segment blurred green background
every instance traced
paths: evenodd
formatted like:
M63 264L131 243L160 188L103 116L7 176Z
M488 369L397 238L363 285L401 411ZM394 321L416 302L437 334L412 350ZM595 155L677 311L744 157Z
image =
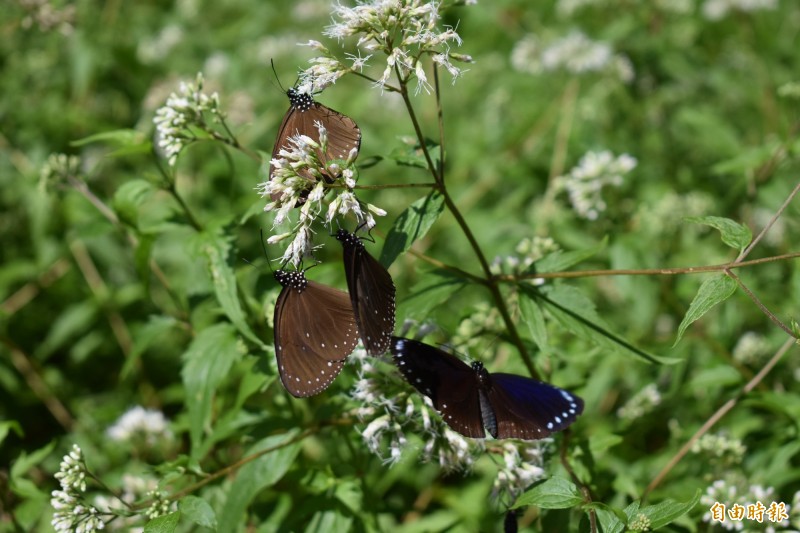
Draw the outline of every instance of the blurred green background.
M9 465L54 441L57 447L22 474L38 489L0 482L7 531L11 511L26 525L37 529L60 458L73 441L81 444L90 466L112 485L125 473L175 459L176 449L157 457L127 456L104 441L104 432L129 406L142 405L165 412L184 452L188 422L182 356L198 331L224 320L198 239L172 197L154 187L146 202L136 202L132 183L160 181L152 153L116 153L112 142L74 142L107 131L130 129L151 140L153 114L182 81L203 72L208 92L218 91L232 129L244 146L269 153L287 104L285 93L313 52L296 44L319 38L331 16L327 1L36 2L15 0L0 10L0 414L3 421L0 465ZM651 268L717 264L736 258L711 229L682 222L684 216L713 215L732 218L758 233L798 183L798 88L800 77L800 3L786 0L753 12L733 9L714 19L710 1L608 2L487 1L449 11L443 22L456 27L474 61L454 84L442 73L449 187L488 258L508 256L523 238L551 237L565 250L589 249L608 237L608 246L576 269ZM625 508L694 431L753 376L786 337L741 291L691 327L686 337L673 349L676 330L703 277L588 277L564 282L586 294L612 331L649 353L677 359L677 364L659 366L603 349L550 321L550 351L535 360L548 378L581 394L588 407L572 432L575 446L596 452L581 473L599 502ZM492 506L466 510L464 502L484 501L494 471L485 463L469 476L445 475L434 465L392 470L365 450L356 430L328 432L305 446L284 480L261 494L240 528L254 531L272 515L274 530L304 530L312 511L338 505L326 491L333 479L358 480L362 513L349 523L354 530L385 529L435 511L446 518L417 530L499 530L503 513ZM202 226L225 234L249 325L269 345L272 308L279 289L266 267L259 232L272 226L254 189L260 180L256 162L210 141L193 144L178 160L176 188ZM792 352L714 431L744 443L748 451L733 464L717 464L700 451L689 455L651 497L684 501L734 472L750 483L774 487L774 497L790 503L800 485L797 437L799 364ZM221 378L215 406L236 419L202 466L210 472L234 462L248 437L335 415L354 376L345 374L320 398L290 402L275 380L271 356L248 345ZM361 172L361 184L416 183L428 179L423 170L394 165L386 156L414 132L399 97L347 76L317 99L357 120L364 137L359 161L385 158ZM631 154L639 163L619 187L603 191L608 209L593 221L578 217L552 183L591 150ZM534 34L542 47L576 31L605 44L631 69L628 81L612 69L596 72L528 71L521 45ZM471 287L428 309L403 304L428 277L425 264L406 254L392 266L402 317L436 322L444 339L490 300L483 288ZM739 276L781 320L796 317L800 278L794 262L785 260L740 270ZM88 189L123 220L116 227L71 186L41 185L40 170L53 152L78 155ZM478 262L447 212L414 249L477 274ZM791 252L800 217L794 202L751 255L752 259ZM424 193L416 189L367 190L359 197L389 211L377 228L385 233L398 213ZM494 370L525 372L515 352L490 329L470 355L495 354ZM651 383L659 390L660 403L633 420L619 416L618 409ZM325 247L314 279L344 287L337 246ZM436 107L424 92L414 99L427 135L436 138ZM548 522L578 528L579 515L553 510L547 523L534 512L525 523L546 532ZM242 406L233 401L243 380L254 372L263 378ZM754 355L737 357L733 350L748 331L761 342ZM705 531L700 507L672 528ZM197 494L215 503L224 500L225 481ZM312 498L311 511L287 518L275 509L301 509L305 498ZM160 266L165 284L146 268L150 257ZM370 73L379 77L384 59L374 57Z

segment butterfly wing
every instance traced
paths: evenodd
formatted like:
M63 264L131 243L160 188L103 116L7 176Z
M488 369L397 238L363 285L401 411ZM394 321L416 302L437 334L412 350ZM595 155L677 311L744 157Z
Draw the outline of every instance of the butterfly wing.
M305 135L317 141L319 140L319 131L315 122L321 123L328 132L328 147L324 156L319 150L317 156L324 161L335 159L347 159L352 149L360 150L361 132L358 126L351 118L314 101L310 95L297 93L293 88L287 91L291 104L282 121L272 152L272 159L276 159L281 149L290 149L288 139L295 135ZM309 192L315 179L309 174L304 176L309 180ZM280 195L274 192L271 196L273 201L280 201ZM276 167L271 164L269 176L271 180ZM333 177L325 176L328 181L333 181Z
M391 348L394 361L407 381L421 393L431 398L435 407L442 415L445 422L454 430L468 437L483 438L485 433L481 417L479 394L475 373L471 368L456 357L436 348L414 340L396 337L392 337Z
M389 348L395 324L395 300L396 290L391 277L386 269L368 253L360 239L355 235L341 229L337 234L337 238L342 242L344 263L347 282L355 318L362 341L369 354L378 355L385 353Z
M294 397L306 397L320 393L331 384L344 365L345 358L353 351L358 341L355 320L347 293L310 281L300 291L296 287L284 286L276 303L274 318L275 347L280 377L285 387Z
M569 392L549 384L521 376L501 373L490 374L491 384L485 392L495 414L497 429L497 438L515 438L527 440L534 440L544 438L571 425L582 412L584 404L580 398Z

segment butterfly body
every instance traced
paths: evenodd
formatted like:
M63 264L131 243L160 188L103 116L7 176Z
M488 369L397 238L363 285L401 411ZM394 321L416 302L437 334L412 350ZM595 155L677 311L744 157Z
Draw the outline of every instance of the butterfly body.
M321 149L317 149L317 156L323 163L335 159L347 159L354 148L356 152L360 149L361 137L361 132L358 126L351 118L321 104L315 101L312 95L294 88L289 88L286 93L290 103L290 107L286 112L279 129L272 153L272 159L278 159L281 149L290 149L289 138L296 135L304 135L319 142L319 130L317 122L326 128L328 139L327 150L323 154ZM309 182L309 192L315 180L310 173L301 173ZM323 172L323 176L328 182L332 182L337 176L331 176ZM271 196L273 201L280 201L280 194L273 192ZM271 165L269 176L272 180L275 167Z
M544 438L571 425L583 410L583 401L571 393L549 384L521 376L503 373L489 373L479 361L469 366L456 357L436 348L414 340L393 337L391 349L395 362L407 381L423 394L429 396L447 424L459 433L472 438L485 438L487 429L494 438L513 438L532 440Z
M368 353L372 355L384 354L389 348L395 324L395 303L396 289L387 270L368 253L359 237L341 228L336 235L343 247L343 256L348 289L355 318L362 341Z
M276 279L283 287L277 299L274 314L274 343L280 378L284 386L293 396L304 397L318 394L330 385L341 370L347 357L357 345L358 335L349 297L347 293L306 279L303 271L292 272L279 270L274 273Z

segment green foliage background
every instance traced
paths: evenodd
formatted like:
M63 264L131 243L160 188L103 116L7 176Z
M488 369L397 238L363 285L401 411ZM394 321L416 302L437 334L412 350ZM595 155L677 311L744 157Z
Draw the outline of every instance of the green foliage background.
M354 377L347 369L326 393L307 400L290 399L275 378L270 321L278 287L265 265L258 232L270 226L255 191L259 166L245 156L210 142L193 144L179 159L177 189L203 230L198 232L173 198L160 189L157 168L148 149L154 112L181 81L203 71L208 91L218 90L241 143L268 153L287 103L269 63L285 88L312 53L294 44L317 38L330 17L326 1L281 2L184 0L164 2L77 2L72 32L24 27L30 10L18 2L0 11L0 341L0 465L19 465L0 471L3 528L47 528L49 495L59 460L74 441L83 448L89 467L113 488L125 473L150 471L183 487L192 473L214 473L254 451L343 413ZM452 10L446 20L465 38L461 51L476 59L462 79L443 88L449 188L488 257L509 255L523 237L550 236L567 251L607 246L574 269L638 269L720 264L737 257L709 227L682 222L682 216L727 216L758 232L798 183L798 100L778 95L779 86L800 79L800 4L786 0L773 10L706 20L698 8L678 14L653 2L608 1L563 17L551 2L497 1ZM549 352L538 354L523 319L515 317L544 377L583 396L587 409L571 431L569 455L595 501L621 509L639 498L661 468L717 408L736 395L767 359L743 363L730 355L740 336L751 330L765 337L774 352L787 337L741 290L693 325L674 348L675 333L704 276L585 277L551 283L587 296L610 330L644 351L674 362L654 366L624 350L608 349L548 318ZM500 530L503 510L486 501L496 468L486 460L468 474L445 474L435 465L418 465L412 452L391 469L366 450L356 427L326 427L195 492L215 510L219 530ZM796 350L791 350L772 372L715 427L748 447L742 462L721 467L700 454L688 454L648 498L687 502L717 479L736 470L752 483L775 487L775 499L789 503L800 486L797 435L800 404ZM630 58L636 76L630 85L606 75L526 74L510 67L510 50L525 35L559 36L576 28ZM361 162L390 155L413 130L397 95L382 94L363 80L347 76L319 99L356 119L363 131ZM567 172L588 149L632 154L639 162L622 187L605 192L609 208L596 222L577 218L564 197L545 193L552 177ZM490 299L481 286L426 299L417 289L433 278L424 263L405 253L390 269L398 287L399 319L434 320L443 339ZM103 432L134 404L160 409L172 420L179 445L162 456L141 456L109 443ZM795 261L783 260L738 270L743 281L784 323L796 315L800 281ZM39 172L50 153L80 154L88 188L121 219L116 227L72 187L40 187ZM446 212L414 250L477 274L478 264L453 219ZM795 201L749 259L791 253L800 214ZM543 531L586 529L586 515L576 510L544 510L529 508L522 523ZM416 189L363 191L362 198L389 211L377 228L387 233L394 218L423 193ZM490 330L470 355L494 354L490 369L525 373L518 353ZM424 182L425 172L384 160L361 173L361 184ZM663 399L654 411L632 421L618 418L617 409L648 384L655 384ZM345 287L337 245L324 247L314 280ZM126 128L141 134L132 141L74 143L96 134ZM426 130L434 136L437 114L431 97L414 99ZM705 531L697 506L669 527L683 531ZM556 458L549 474L568 477ZM163 284L147 265L152 259L163 273Z

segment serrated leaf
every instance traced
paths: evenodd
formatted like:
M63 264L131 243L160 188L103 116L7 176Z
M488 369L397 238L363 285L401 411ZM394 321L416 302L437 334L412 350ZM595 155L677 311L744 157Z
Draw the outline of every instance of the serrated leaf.
M586 513L590 510L594 510L599 524L603 533L624 533L627 522L627 516L623 510L612 506L609 506L600 502L591 502L583 505L583 509Z
M680 341L689 325L699 319L715 306L726 300L735 293L737 287L736 282L725 274L719 274L704 281L698 291L680 325L678 331L673 347Z
M186 390L192 453L201 449L204 432L210 429L213 397L218 385L224 380L233 364L241 358L242 350L237 338L236 332L230 324L220 323L199 332L183 356L184 363L182 378Z
M699 488L692 499L684 503L679 502L669 499L654 505L647 506L636 511L635 514L629 514L629 521L641 514L647 517L650 521L650 529L656 530L667 525L692 510L700 500L701 494Z
M180 510L172 513L158 517L149 521L144 527L144 533L173 533L176 531L181 515Z
M207 263L217 299L222 309L241 334L260 347L265 348L264 344L253 332L247 323L237 292L237 282L233 270L228 262L228 258L231 250L230 244L227 238L207 233L200 235L202 250L207 259Z
M384 267L388 268L400 254L408 250L414 242L423 237L442 213L444 206L444 196L433 190L429 195L414 202L398 216L388 234L380 257L380 262Z
M139 211L139 207L149 200L156 189L150 182L140 179L133 179L122 184L116 191L111 203L112 207L121 221L133 227L138 227Z
M583 250L567 251L569 252L557 251L549 254L534 263L528 270L530 273L559 272L563 271L596 255L605 249L608 243L607 235L597 246Z
M522 319L528 327L532 339L543 353L548 351L548 338L546 324L544 314L541 308L541 305L531 293L536 291L523 286L519 293L519 307Z
M179 511L195 523L199 525L213 530L217 530L217 522L216 515L212 507L204 500L198 497L189 495L180 500L178 505Z
M534 505L546 509L559 509L575 507L583 502L583 498L577 486L568 480L560 477L553 477L535 485L519 497L511 509L516 509L523 506Z
M733 220L721 217L711 216L705 216L701 217L685 217L686 221L694 223L708 225L720 231L723 243L742 252L752 241L752 233L749 228Z
M251 501L261 490L272 485L281 479L292 465L296 456L300 449L300 443L296 442L276 449L257 458L245 465L237 471L236 477L230 487L226 492L227 498L219 516L219 531L237 531L244 514ZM246 456L278 446L294 438L297 432L291 432L286 434L273 436L264 439L247 451Z

